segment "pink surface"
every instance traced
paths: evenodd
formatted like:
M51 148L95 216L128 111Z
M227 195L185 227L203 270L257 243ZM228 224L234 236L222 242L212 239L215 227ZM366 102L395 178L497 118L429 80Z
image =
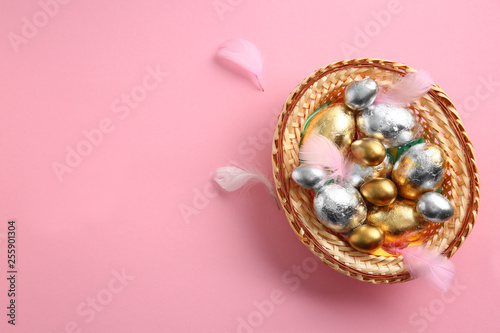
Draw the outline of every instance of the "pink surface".
M63 1L56 7L53 0L5 1L0 2L0 69L0 332L343 332L499 332L500 280L498 216L499 161L498 148L500 85L498 1L319 1L212 0L206 1ZM316 262L290 229L285 217L262 187L254 187L245 195L214 192L209 178L215 169L231 160L259 165L270 173L270 131L289 92L306 76L319 67L338 60L355 57L376 57L404 62L413 67L427 69L458 106L475 149L481 177L481 205L476 228L453 259L458 271L458 284L452 293L441 294L420 281L388 286L360 283ZM265 57L262 94L251 82L220 66L212 57L218 45L232 37L248 38L261 49ZM6 236L8 218L17 220L18 250L16 327L7 324ZM69 152L78 149L85 155L80 159ZM53 164L66 165L57 176ZM133 94L137 102L127 102L127 94ZM42 14L42 6L52 15Z

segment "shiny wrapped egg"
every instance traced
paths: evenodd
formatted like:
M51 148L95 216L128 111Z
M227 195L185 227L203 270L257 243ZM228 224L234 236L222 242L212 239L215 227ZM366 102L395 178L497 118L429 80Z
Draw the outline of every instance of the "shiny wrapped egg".
M379 140L371 138L365 138L354 141L351 145L351 152L353 157L356 161L364 164L370 166L374 166L378 165L383 162L386 156L386 148Z
M380 140L387 148L399 147L411 142L420 137L423 130L414 113L408 108L396 105L386 104L375 104L359 113L356 119L357 129L363 136L370 137Z
M310 135L322 135L337 145L340 149L345 151L350 145L354 139L356 129L355 128L355 118L352 111L347 108L344 104L331 104L324 107L315 114L310 120L304 131L302 138L302 142L305 142Z
M358 190L351 186L347 185L343 186L336 184L329 184L320 188L314 198L314 210L320 222L328 228L336 232L345 233L350 231L360 225L364 223L367 213L367 209L361 195Z
M418 199L423 193L436 191L443 183L447 168L447 160L443 150L438 145L429 143L420 143L410 148L400 156L393 169L392 174L392 179L398 188L399 195L412 200Z
M368 253L372 253L380 249L383 244L384 240L384 234L382 230L378 227L371 225L363 224L352 231L349 236L348 241L352 247L359 251Z
M351 82L346 88L344 94L344 101L346 105L350 108L354 110L358 110L363 109L373 104L377 96L379 90L376 81L370 78L368 78L363 80Z
M360 192L367 201L375 205L380 206L388 205L393 203L396 199L398 193L397 188L393 182L389 179L385 178L376 178L368 181L361 186Z
M438 193L434 192L429 192L420 196L417 202L417 206L416 207L419 214L426 220L432 222L444 222L450 219L454 214L454 208L450 201L444 196Z
M434 223L426 222L418 213L416 209L416 202L404 199L397 199L394 203L386 206L372 206L368 213L366 223L379 227L385 233L384 248L398 247L402 248L414 243L421 243L429 238L437 230L433 227Z
M370 179L389 176L393 168L392 158L388 153L383 162L378 165L374 166L368 166L363 164L357 163L353 163L353 167L349 182L353 187L358 187Z
M326 171L323 167L316 165L300 165L293 170L291 176L294 181L300 186L305 189L312 190L318 189L324 185L326 181L327 177Z

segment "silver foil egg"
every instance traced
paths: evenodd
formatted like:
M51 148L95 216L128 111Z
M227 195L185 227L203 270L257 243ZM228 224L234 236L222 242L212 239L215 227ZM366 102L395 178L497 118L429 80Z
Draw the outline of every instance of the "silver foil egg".
M342 186L337 184L329 184L322 187L316 194L314 200L314 208L317 216L322 224L326 227L336 232L343 233L349 232L358 226L364 223L367 215L367 208L359 191L353 187L349 185Z
M448 164L445 153L438 145L430 143L420 143L410 148L400 156L394 166L392 173L392 179L398 188L399 195L412 200L417 200L423 193L436 191L443 184Z
M356 119L357 127L358 131L364 136L370 137L378 139L388 148L399 147L417 139L421 136L423 129L413 112L408 108L396 105L386 104L376 104L371 106L359 113Z
M293 170L291 176L296 183L303 188L311 190L312 189L317 189L324 185L327 177L326 172L323 167L315 165L300 165Z
M420 196L420 198L418 199L416 208L418 213L426 220L432 222L444 222L450 219L454 214L454 208L450 201L447 198L440 194L435 192L429 192Z
M363 109L373 104L377 96L379 90L378 85L373 79L370 78L359 81L354 81L349 84L346 88L344 94L344 101L346 105L350 108L354 110L358 110Z
M353 163L353 167L351 175L349 180L349 184L355 187L359 187L369 180L374 178L383 177L387 177L392 172L393 166L392 158L387 154L383 162L378 165L374 166L368 166L361 163Z

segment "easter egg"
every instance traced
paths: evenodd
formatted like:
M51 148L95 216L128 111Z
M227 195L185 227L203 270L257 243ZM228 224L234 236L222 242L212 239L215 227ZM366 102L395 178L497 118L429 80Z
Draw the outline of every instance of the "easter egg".
M314 210L320 222L328 228L336 232L345 233L350 231L360 225L364 222L367 214L367 209L361 195L358 190L351 186L347 185L343 186L336 184L328 184L319 189L314 198Z
M410 148L403 153L395 164L392 173L392 179L398 188L399 195L412 200L416 200L424 193L437 190L443 183L447 167L447 160L443 150L438 145L429 143L420 143Z
M419 214L426 220L432 222L444 222L450 219L454 214L454 208L450 201L444 196L438 193L434 192L429 192L420 196L417 202L417 206L416 207Z
M376 178L368 181L361 186L360 192L367 201L375 205L380 206L388 205L394 202L398 194L397 189L395 185L390 179L384 178Z
M354 139L355 133L355 119L352 111L347 108L344 104L330 104L320 110L312 117L303 134L302 138L302 142L305 142L310 135L322 135L338 146L342 150L347 150Z
M416 202L404 199L396 199L392 204L384 206L372 206L369 211L366 220L367 223L378 227L384 232L385 238L383 247L387 248L394 247L404 247L410 244L415 244L420 243L428 239L437 230L432 226L436 223L431 223L424 220L418 213L416 209Z
M379 90L378 85L375 80L369 78L363 80L351 82L346 88L344 92L344 101L346 105L350 108L354 110L358 110L363 109L373 104L377 96Z
M365 138L354 141L351 145L351 152L353 157L356 161L364 164L369 166L373 166L378 165L383 162L386 156L386 148L379 140L371 138Z
M327 177L326 172L323 167L315 165L300 165L293 170L291 176L296 183L303 188L311 190L312 189L317 189L324 185Z
M387 148L399 147L413 141L421 136L422 128L416 117L410 109L402 106L387 104L374 104L358 114L356 118L357 129L363 136L370 137L380 140Z
M363 224L352 231L349 236L348 240L351 246L357 250L363 252L372 253L380 249L384 241L384 234L382 230L378 227L371 225Z

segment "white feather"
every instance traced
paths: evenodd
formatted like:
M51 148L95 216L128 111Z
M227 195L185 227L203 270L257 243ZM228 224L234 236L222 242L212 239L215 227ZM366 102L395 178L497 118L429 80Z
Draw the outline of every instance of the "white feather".
M252 170L252 171L238 167L232 166L220 167L222 168L217 169L213 178L222 189L232 192L247 186L258 183L261 183L265 185L277 203L277 199L274 193L273 187L267 177L263 175L260 171L256 170Z

